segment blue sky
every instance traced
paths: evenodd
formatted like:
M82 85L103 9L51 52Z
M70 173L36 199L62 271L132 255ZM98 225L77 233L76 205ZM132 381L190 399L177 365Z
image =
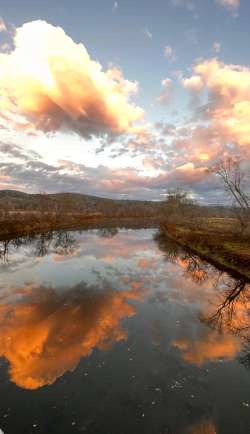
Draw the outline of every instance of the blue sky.
M97 0L49 1L38 2L23 0L21 7L19 1L12 0L1 6L0 14L6 30L0 32L0 42L3 55L0 61L6 63L12 54L16 42L11 41L15 32L25 24L40 20L55 27L59 27L77 44L83 44L92 60L101 63L104 72L114 67L122 71L124 79L138 83L138 91L132 98L134 104L144 110L144 139L136 137L131 138L131 129L108 140L99 132L88 138L74 129L59 128L49 132L45 131L37 137L10 124L2 130L0 138L5 145L37 152L42 163L60 168L59 172L74 176L91 171L94 167L103 166L99 173L111 171L109 180L113 179L116 171L128 169L122 189L89 188L92 177L80 191L112 196L159 198L168 183L172 186L175 180L185 186L186 178L179 175L184 170L204 168L205 157L200 159L203 164L197 165L197 155L188 159L179 140L188 140L203 150L202 155L209 154L209 161L214 162L228 147L228 126L233 114L228 109L233 110L239 102L248 101L248 78L243 70L249 68L249 27L250 3L246 0L157 0L153 2L148 0L124 1ZM236 81L240 83L242 73L246 82L244 98L238 88L234 107L227 101L227 114L223 125L218 125L218 112L214 113L210 120L201 119L195 123L195 118L209 103L214 111L215 94L219 90L220 99L230 87L233 79L229 72L235 70L235 65L239 66ZM203 85L194 90L184 79L195 76L193 67L203 64L217 58L216 69L207 64L205 72L199 72ZM238 153L246 150L246 137L239 137L239 129L232 131L232 140ZM56 178L50 186L41 179L31 189L48 188L57 191L63 188L73 189L73 185L57 185ZM156 122L165 126L171 124L175 129L174 137L165 136L155 126ZM204 188L188 182L187 187L200 199L204 199ZM5 163L10 165L2 168L6 180L12 164L19 164L5 152ZM69 163L62 169L61 160L83 165L68 173ZM220 135L216 152L211 153L211 138ZM204 144L204 130L200 138L201 129L205 126L209 141ZM20 108L17 114L31 120L30 116ZM141 146L127 146L129 140L139 141ZM34 26L25 32L30 32L30 44L33 39ZM192 132L191 137L183 136L184 128ZM221 101L221 113L225 114L225 100ZM218 82L211 78L210 69L217 76ZM10 188L14 188L16 180L11 178ZM142 193L141 188L143 176L146 186ZM134 186L127 185L132 175ZM3 120L7 116L2 108ZM238 117L232 124L239 124ZM153 178L151 189L149 178ZM9 183L2 183L2 189ZM209 200L213 200L211 191ZM241 134L244 128L240 125ZM177 168L177 176L173 175ZM77 182L75 187L79 190Z

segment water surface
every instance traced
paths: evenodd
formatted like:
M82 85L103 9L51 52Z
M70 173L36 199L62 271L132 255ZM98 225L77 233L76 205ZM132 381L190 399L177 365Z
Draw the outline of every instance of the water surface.
M106 228L79 232L55 232L0 243L1 254L0 261L0 428L7 434L70 434L76 433L99 434L177 434L181 433L210 434L246 434L250 432L250 398L249 283L240 277L235 278L179 248L173 242L155 239L156 229L125 229Z

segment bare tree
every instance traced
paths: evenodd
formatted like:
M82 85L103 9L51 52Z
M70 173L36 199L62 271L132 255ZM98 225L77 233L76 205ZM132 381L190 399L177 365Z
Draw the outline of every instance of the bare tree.
M241 226L241 230L244 230L247 226L250 214L250 199L249 195L246 190L246 181L249 176L249 174L243 171L240 159L230 157L225 160L222 160L212 167L209 171L216 174L222 181L225 189L229 196L233 201L234 206L236 211L236 216Z
M181 189L177 188L177 189L167 191L166 195L165 206L167 221L175 223L182 222L183 220L191 222L191 220L197 213L198 208L194 201L187 192Z

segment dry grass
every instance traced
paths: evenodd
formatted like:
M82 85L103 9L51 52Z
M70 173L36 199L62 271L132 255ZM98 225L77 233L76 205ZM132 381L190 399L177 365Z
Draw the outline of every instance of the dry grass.
M237 222L233 219L213 218L203 219L203 223L200 218L199 224L181 224L175 225L165 224L162 226L162 230L167 236L172 238L181 244L191 249L197 253L215 262L233 270L238 271L250 278L250 234L247 232L241 234L236 230L237 226Z

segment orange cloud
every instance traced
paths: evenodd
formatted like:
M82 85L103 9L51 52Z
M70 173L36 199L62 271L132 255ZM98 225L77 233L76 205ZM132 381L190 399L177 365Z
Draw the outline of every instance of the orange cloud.
M213 422L209 420L204 420L194 424L187 432L189 434L216 434L217 432L216 428Z
M249 152L249 148L250 126L249 122L250 110L250 69L239 65L227 65L215 59L210 59L197 64L194 68L194 74L189 78L183 80L183 84L186 88L196 92L207 90L208 94L208 102L204 115L205 119L209 122L208 127L215 138L217 136L221 143L234 143L244 152Z
M47 288L37 288L30 286L26 289L21 287L17 292L23 294L23 301L16 304L0 304L0 355L9 361L9 374L12 381L17 385L26 389L35 389L52 383L66 372L74 370L81 358L90 355L94 348L104 349L116 342L127 339L127 332L119 325L122 319L135 315L137 309L127 301L139 299L143 291L138 288L122 292L111 291L96 292L92 290L75 290L72 297L72 291L65 296L57 294L55 290Z
M137 83L126 80L116 67L103 72L101 64L91 59L83 44L77 44L59 27L55 27L43 21L34 21L25 24L16 30L14 38L14 49L11 53L0 54L0 82L1 92L0 113L16 125L21 119L20 128L31 126L35 129L47 132L62 129L74 131L86 137L108 133L117 134L136 131L134 123L143 118L143 110L131 102L131 97L137 90Z
M211 361L215 361L222 358L227 359L233 359L241 349L241 342L234 336L229 334L227 335L221 334L215 331L209 330L206 336L202 339L193 342L186 338L178 340L173 342L173 346L180 349L183 358L186 362L201 366L205 363Z

